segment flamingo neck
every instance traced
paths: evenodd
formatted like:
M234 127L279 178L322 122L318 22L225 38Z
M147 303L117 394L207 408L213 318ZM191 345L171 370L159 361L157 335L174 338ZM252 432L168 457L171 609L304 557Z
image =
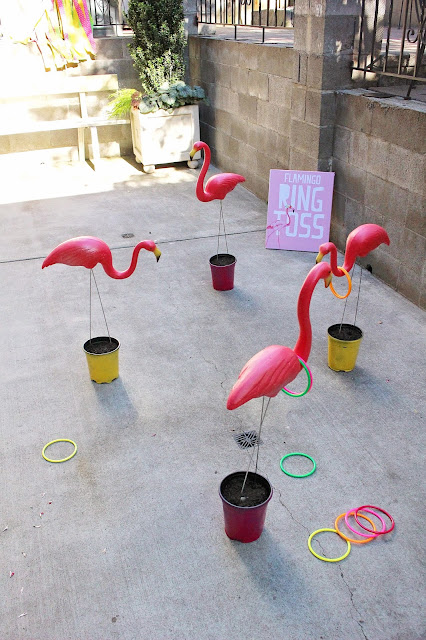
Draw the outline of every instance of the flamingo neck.
M310 353L312 342L312 331L310 319L310 304L313 292L318 281L326 276L330 268L326 263L319 263L313 267L306 277L299 294L297 308L297 313L299 324L299 336L294 348L294 352L306 362Z
M135 246L132 256L131 263L128 269L122 272L118 271L113 267L112 260L112 254L110 253L107 260L102 263L102 265L107 275L115 279L123 279L127 278L132 275L135 270L137 265L139 252L144 248L147 249L146 244L143 240Z
M356 248L352 243L349 247L347 242L346 247L346 248L343 267L346 271L350 272L353 267L357 257Z
M330 266L332 270L333 275L337 277L339 277L343 275L341 271L339 270L337 262L337 249L333 242L329 242L325 245L327 250L323 253L329 253L330 257Z
M204 150L204 160L203 165L198 178L196 188L196 195L199 200L203 202L207 202L211 200L207 195L204 190L204 186L203 185L206 174L210 164L211 158L211 154L209 146L205 143L202 142L201 145Z

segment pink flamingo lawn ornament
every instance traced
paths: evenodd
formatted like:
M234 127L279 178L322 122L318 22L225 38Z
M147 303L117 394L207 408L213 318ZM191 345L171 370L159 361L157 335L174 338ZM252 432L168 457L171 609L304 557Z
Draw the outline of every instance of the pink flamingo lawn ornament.
M100 262L106 274L112 278L117 279L125 279L132 275L136 268L139 252L144 249L153 253L158 261L161 255L161 252L153 241L147 240L139 242L134 248L130 265L128 269L122 272L117 271L113 266L111 250L105 242L95 237L87 236L82 236L65 241L52 250L43 262L42 269L52 265L60 263L72 266L82 266L90 270L90 342L91 338L91 280L92 274L94 279L102 310L110 342L111 340L102 302L93 269Z
M295 379L302 368L299 358L307 362L311 350L312 340L312 331L309 312L312 295L316 285L320 279L324 279L327 288L331 281L332 274L330 264L323 263L314 266L308 274L300 290L297 306L297 313L300 331L294 349L285 346L273 345L267 347L259 352L248 361L241 371L238 378L229 395L227 402L227 408L232 411L252 399L264 396L271 398L276 396L282 388Z
M112 262L112 255L109 246L103 241L97 238L89 236L82 236L65 241L56 247L45 259L42 265L42 269L51 265L59 263L65 264L71 266L83 266L89 269L93 269L99 262L108 276L115 279L124 279L132 275L136 268L139 252L143 249L153 252L158 262L161 252L152 240L140 241L134 248L131 263L129 267L126 271L120 272L114 269Z
M308 274L300 290L297 306L297 313L299 325L299 336L293 349L279 345L271 345L260 351L248 361L241 371L229 395L227 402L227 409L234 410L254 398L262 397L262 403L260 425L257 443L257 452L255 474L257 469L261 429L271 398L276 396L285 386L295 379L303 367L309 372L306 364L311 350L312 340L312 330L309 312L312 295L316 285L320 279L324 279L327 288L332 280L332 273L330 265L325 262L314 266ZM246 480L251 462L251 457L243 484L241 494L244 490ZM308 386L309 391L312 381L308 372ZM265 408L265 396L269 398Z
M328 242L321 245L316 260L317 263L321 261L326 254L330 253L330 263L333 275L340 277L344 275L343 269L348 272L352 269L357 257L364 257L373 250L383 243L390 245L389 237L384 228L376 224L363 224L356 228L347 237L344 261L342 268L337 266L337 249L333 242Z
M211 158L211 152L209 147L205 142L199 141L195 143L190 155L191 161L197 151L204 150L204 162L197 181L196 190L196 196L202 202L209 202L213 200L220 200L219 234L220 235L221 222L223 225L227 254L228 252L225 225L223 214L222 203L227 194L231 192L239 183L245 182L245 178L241 175L233 173L223 173L217 174L209 178L204 187L204 180L210 164ZM219 252L219 235L218 240L217 256Z

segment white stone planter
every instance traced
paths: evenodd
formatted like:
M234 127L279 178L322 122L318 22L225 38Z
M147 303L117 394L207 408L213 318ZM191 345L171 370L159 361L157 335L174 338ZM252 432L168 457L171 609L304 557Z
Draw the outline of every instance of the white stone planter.
M170 112L162 110L147 114L141 114L139 110L131 109L131 121L133 148L137 163L142 163L144 172L151 173L156 169L154 165L187 161L189 168L197 168L200 151L196 154L193 162L188 158L194 143L200 139L198 103L177 108Z

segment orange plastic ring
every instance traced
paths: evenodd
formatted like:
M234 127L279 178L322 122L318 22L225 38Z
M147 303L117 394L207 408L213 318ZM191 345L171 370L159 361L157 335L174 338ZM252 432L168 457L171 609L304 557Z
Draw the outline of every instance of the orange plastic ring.
M343 534L338 528L338 523L341 518L345 516L345 513L343 513L337 517L335 521L335 528L338 534L346 541L358 544L364 544L368 542L374 540L375 536L367 538L364 540L356 540L348 537ZM376 529L374 523L367 517L360 513L358 515L371 523L375 532ZM353 511L350 513L352 514L355 512Z
M348 290L346 294L347 295L339 295L335 290L331 282L329 286L331 288L330 289L335 296L340 299L344 299L348 297L351 292L352 286L351 278L348 272L342 267L338 267L339 270L343 272L343 273L346 277L348 281Z

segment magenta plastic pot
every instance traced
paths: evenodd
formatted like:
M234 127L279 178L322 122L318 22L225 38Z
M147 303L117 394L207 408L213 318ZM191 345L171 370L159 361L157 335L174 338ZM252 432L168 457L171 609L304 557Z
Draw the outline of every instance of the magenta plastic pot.
M234 275L236 259L232 254L222 254L218 253L210 258L210 264L212 277L213 289L221 291L225 291L233 289L234 285Z
M241 471L235 472L225 477L220 484L219 493L223 506L225 526L225 532L229 538L235 540L245 543L253 542L259 538L263 530L266 515L267 505L272 497L273 491L272 487L268 480L257 473L249 472L243 496L250 495L250 488L247 483L253 487L257 485L259 492L263 495L262 502L253 506L243 506L232 504L229 500L230 486L238 481L238 488L242 487L246 472Z

